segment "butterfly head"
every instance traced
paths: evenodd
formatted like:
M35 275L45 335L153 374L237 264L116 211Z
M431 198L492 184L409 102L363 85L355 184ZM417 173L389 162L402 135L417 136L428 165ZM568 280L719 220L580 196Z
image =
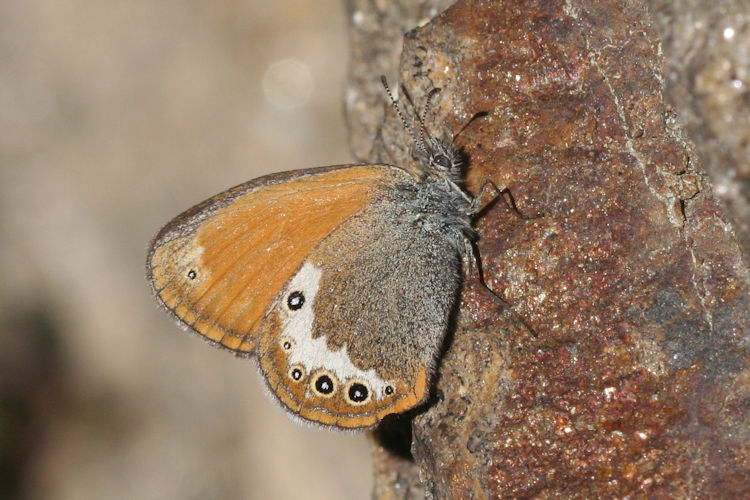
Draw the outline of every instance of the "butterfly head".
M447 132L440 138L434 137L429 133L425 124L425 119L433 98L440 89L434 89L427 95L427 99L421 113L416 112L415 116L419 126L417 135L414 128L406 119L397 99L392 95L384 75L381 80L395 110L412 139L414 158L418 160L427 176L433 176L445 179L458 186L461 181L463 160L461 151L455 147L453 139ZM407 93L407 99L412 102Z
M425 144L418 151L416 156L429 172L457 184L461 183L463 161L462 154L460 150L456 148L451 138L445 136L440 139L429 137Z

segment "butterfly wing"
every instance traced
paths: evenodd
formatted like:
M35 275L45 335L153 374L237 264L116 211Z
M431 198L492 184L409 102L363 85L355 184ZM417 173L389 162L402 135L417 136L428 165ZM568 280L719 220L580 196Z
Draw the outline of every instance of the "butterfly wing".
M368 205L378 193L388 189L393 180L393 167L374 165L351 165L287 172L259 178L224 192L190 209L167 224L152 241L148 257L148 279L159 302L185 326L217 344L242 355L250 355L256 347L259 327L271 303L317 245L347 219Z
M429 232L420 226L419 206L409 195L419 189L413 180L401 179L398 187L374 198L367 208L346 220L315 248L285 286L263 323L258 354L262 371L271 390L290 411L306 419L336 427L355 428L372 426L388 414L406 411L424 401L460 285L460 257L453 238Z

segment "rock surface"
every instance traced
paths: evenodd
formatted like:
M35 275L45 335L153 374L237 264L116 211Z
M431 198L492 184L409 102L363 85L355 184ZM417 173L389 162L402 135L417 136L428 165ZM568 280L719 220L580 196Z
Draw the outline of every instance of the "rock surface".
M432 403L412 421L395 421L375 434L376 498L413 498L426 493L437 498L504 497L618 498L633 495L743 498L750 496L750 401L748 275L735 234L679 118L663 94L665 88L661 39L647 4L639 0L487 2L477 0L459 2L405 36L398 75L418 107L432 88L440 88L426 121L432 133L451 132L470 160L466 176L468 188L475 194L487 179L508 189L506 197L490 206L477 220L484 283L505 303L498 300L473 277L467 278L456 329L448 343ZM373 130L373 121L358 121L385 108L381 99L347 99L355 153L368 159L405 164L411 161L407 136L390 110L382 127ZM354 60L348 96L369 95L374 87L362 83L369 60ZM396 63L392 53L380 47L380 61L370 67L375 78ZM427 7L411 9L398 26L417 20ZM715 150L701 145L704 155ZM687 102L672 95L674 104Z

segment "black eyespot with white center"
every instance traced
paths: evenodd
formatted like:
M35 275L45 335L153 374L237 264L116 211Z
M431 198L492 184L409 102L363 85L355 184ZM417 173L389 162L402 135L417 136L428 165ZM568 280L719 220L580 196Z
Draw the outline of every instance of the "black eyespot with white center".
M292 343L288 340L284 340L286 341L282 341L282 348L286 351L288 351L292 349Z
M389 385L385 387L384 391L386 395L392 395L394 391L394 390L393 386Z
M305 302L305 298L304 294L300 291L295 291L288 295L287 301L287 305L290 310L294 311L299 310L303 306Z
M347 394L350 401L354 403L362 403L366 401L369 397L369 389L364 384L357 382L350 384Z
M335 388L333 380L327 375L321 375L316 378L314 383L314 387L317 392L322 395L327 396L333 393Z
M303 370L301 368L297 367L292 367L289 372L289 377L295 381L297 381L301 380L304 374Z
M197 273L195 270L191 269L187 274L187 277L191 280L195 279L197 277Z

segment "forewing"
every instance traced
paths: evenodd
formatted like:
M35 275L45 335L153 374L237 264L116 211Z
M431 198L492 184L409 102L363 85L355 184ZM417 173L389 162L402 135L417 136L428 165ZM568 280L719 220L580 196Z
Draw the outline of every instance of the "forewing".
M391 167L372 165L354 165L295 171L263 177L228 190L190 209L166 225L153 240L148 256L148 279L158 300L183 324L211 341L240 354L250 354L256 347L259 326L272 301L317 245L347 219L365 207L390 179Z

